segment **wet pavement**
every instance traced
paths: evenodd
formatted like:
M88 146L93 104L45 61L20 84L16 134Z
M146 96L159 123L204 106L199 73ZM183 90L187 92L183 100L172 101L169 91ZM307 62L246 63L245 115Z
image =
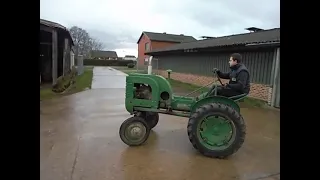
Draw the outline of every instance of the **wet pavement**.
M98 88L59 98L41 102L40 127L40 180L165 180L199 180L203 179L218 180L233 180L237 179L244 180L272 180L280 179L280 111L257 109L242 109L242 114L247 124L247 137L243 146L236 154L225 160L213 159L202 156L194 149L188 139L187 132L187 118L164 115L160 115L159 124L153 129L149 138L145 145L133 148L129 147L122 142L118 134L121 123L130 116L124 108L124 88L107 88L97 85ZM110 79L122 78L117 75Z
M94 67L93 72L92 89L111 88L125 88L125 78L124 78L127 74L124 73L120 71L114 69L110 67Z

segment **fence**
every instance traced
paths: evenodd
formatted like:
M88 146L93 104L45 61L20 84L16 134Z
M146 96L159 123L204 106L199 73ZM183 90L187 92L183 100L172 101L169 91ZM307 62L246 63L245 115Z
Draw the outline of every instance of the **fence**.
M83 57L82 55L78 55L77 60L77 69L78 75L80 75L84 72L84 68Z
M155 74L159 75L160 74L159 71L159 59L157 58L153 58L152 61L152 73Z

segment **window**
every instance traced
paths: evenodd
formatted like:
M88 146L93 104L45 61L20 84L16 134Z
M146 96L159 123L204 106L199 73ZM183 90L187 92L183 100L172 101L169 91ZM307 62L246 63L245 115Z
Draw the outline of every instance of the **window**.
M148 42L146 43L145 44L145 51L149 51L150 49L150 43Z

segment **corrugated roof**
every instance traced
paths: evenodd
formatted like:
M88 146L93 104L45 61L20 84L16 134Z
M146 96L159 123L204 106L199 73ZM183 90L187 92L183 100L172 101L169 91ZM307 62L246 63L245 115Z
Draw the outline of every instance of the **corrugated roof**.
M96 51L91 51L91 56L94 57L105 57L116 58L118 57L116 52L114 51L102 51L94 50Z
M138 44L141 38L144 34L152 41L156 41L171 42L175 42L180 43L185 42L196 41L196 39L194 37L190 36L186 36L182 34L181 35L173 34L162 33L150 32L143 31L137 42Z
M53 28L56 28L64 30L66 32L67 32L68 35L66 36L69 36L70 41L71 39L71 44L74 45L74 43L70 33L67 28L61 25L61 24L46 20L42 19L40 19L40 24L46 26Z
M55 28L58 28L66 30L68 29L60 24L50 21L42 19L40 19L40 24L44 24L43 25Z
M171 51L189 49L197 49L202 48L219 47L226 46L243 45L257 43L261 43L280 42L280 28L276 28L272 29L266 30L261 31L248 33L232 35L214 38L204 40L200 40L192 42L177 44L167 47L159 49L156 49L150 52L145 53L147 54L151 54L154 52L160 52Z

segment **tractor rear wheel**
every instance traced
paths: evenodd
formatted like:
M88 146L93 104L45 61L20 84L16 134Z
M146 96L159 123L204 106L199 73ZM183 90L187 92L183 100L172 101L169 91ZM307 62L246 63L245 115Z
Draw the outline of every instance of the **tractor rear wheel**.
M148 138L150 133L150 129L148 125L144 119L140 117L136 116L129 118L122 123L120 127L119 134L122 141L126 144L130 146L138 146L143 144Z
M220 158L224 158L233 154L238 151L244 142L245 137L246 133L246 126L243 118L236 110L229 106L223 104L217 103L212 103L199 107L195 112L191 114L188 124L187 128L189 139L195 149L197 149L202 154L209 157Z
M144 118L150 129L152 129L158 124L159 118L159 114L155 112L141 112L139 116L138 114L138 117Z

